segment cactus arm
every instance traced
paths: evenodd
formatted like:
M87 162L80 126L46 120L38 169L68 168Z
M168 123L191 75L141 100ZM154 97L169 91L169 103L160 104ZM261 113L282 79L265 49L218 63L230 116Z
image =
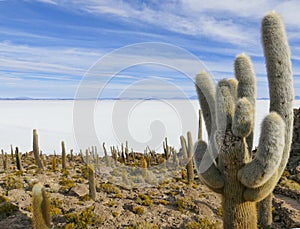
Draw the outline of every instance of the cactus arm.
M267 72L269 84L270 104L270 111L275 111L282 117L285 123L285 145L281 162L279 167L278 180L284 170L289 157L290 148L292 137L293 113L293 102L294 96L293 81L290 52L286 35L284 25L280 16L275 12L271 12L264 17L262 21L262 40L266 62Z
M238 80L238 86L237 88L238 98L242 98L245 97L250 101L253 106L255 106L256 94L256 88L255 83L256 85L255 79L255 75L252 63L250 57L243 53L239 55L238 55L235 60L234 67L236 79Z
M238 100L236 107L235 113L233 118L232 129L233 134L240 137L246 137L250 135L252 133L254 124L253 106L252 105L247 98L243 97Z
M216 188L207 183L207 181L201 176L199 176L200 181L205 185L211 190L215 192L215 193L222 194L223 194L223 188Z
M231 78L229 79L228 80L229 84L230 83L232 91L231 93L234 99L234 101L237 101L238 97L237 91L238 87L238 81L236 79L232 78Z
M231 126L235 108L234 95L232 95L233 91L233 88L231 83L230 83L225 79L218 81L218 85L216 95L216 111L217 129L220 131L224 131Z
M236 57L234 65L235 75L238 81L238 86L237 90L238 98L241 98L246 97L248 100L252 105L253 111L252 116L253 122L254 124L255 114L255 110L254 112L256 100L256 83L254 70L250 57L243 53ZM252 150L253 144L253 130L252 130L247 137L246 140L248 147L249 152L253 151Z
M279 167L284 147L284 132L285 126L284 122L280 116L276 112L272 112L268 115L267 115L263 121L261 129L261 134L259 142L258 150L254 160L247 164L239 170L238 175L240 182L246 186L246 187L255 188L260 186L267 182L274 173Z
M215 86L213 81L211 77L205 72L202 72L196 75L196 89L202 112L205 123L209 139L210 138L214 132L216 128L215 123Z
M200 141L196 142L195 147L196 147L195 152L193 158L195 167L200 177L200 178L209 188L218 193L221 193L221 191L224 185L224 181L221 173L219 169L216 167L207 151L209 151L206 142L200 140ZM200 163L210 164L210 165L207 170L202 171L200 168Z
M246 188L243 194L243 198L247 201L256 202L260 201L264 199L269 195L271 194L273 190L277 183L278 170L277 172L277 169L271 177L270 177L268 181L261 186L256 188Z

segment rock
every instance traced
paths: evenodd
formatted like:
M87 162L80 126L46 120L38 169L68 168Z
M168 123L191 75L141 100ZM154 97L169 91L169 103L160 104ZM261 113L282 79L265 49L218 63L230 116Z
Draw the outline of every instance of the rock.
M75 194L80 197L82 197L89 194L89 191L85 184L79 184L75 185L75 186L71 188L71 192Z
M291 174L293 174L297 173L296 169L299 165L300 167L300 108L298 109L294 109L294 120L293 135L291 148L290 157L287 165L287 169L289 170Z

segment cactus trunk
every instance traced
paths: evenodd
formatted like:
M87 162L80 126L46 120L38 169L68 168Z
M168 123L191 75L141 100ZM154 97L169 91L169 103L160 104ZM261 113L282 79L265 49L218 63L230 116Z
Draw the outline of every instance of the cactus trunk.
M230 137L230 142L225 139L223 140L224 145L229 146L228 150L220 152L220 158L218 158L224 162L220 167L223 172L224 185L223 190L222 200L223 224L225 229L237 229L242 228L249 229L253 229L257 228L257 219L256 206L255 202L245 201L243 197L243 193L245 188L243 184L238 180L238 172L244 165L250 161L250 157L246 143L246 139L241 140L241 139L234 136L233 137L231 132L227 132L226 135ZM237 146L240 148L233 148Z
M257 220L256 207L254 202L244 202L242 195L243 188L240 184L228 187L224 186L224 196L222 205L223 213L223 229L253 229L257 228ZM229 199L231 195L232 199Z

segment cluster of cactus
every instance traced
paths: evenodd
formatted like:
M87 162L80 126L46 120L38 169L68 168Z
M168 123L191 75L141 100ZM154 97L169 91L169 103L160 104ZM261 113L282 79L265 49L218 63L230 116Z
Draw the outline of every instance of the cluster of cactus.
M201 140L197 142L195 149L194 162L201 180L211 189L222 195L223 228L257 228L257 220L256 203L263 200L263 206L266 212L258 212L265 221L260 223L269 228L271 220L268 216L270 212L270 195L285 168L289 156L292 133L293 113L292 105L293 101L293 82L289 48L283 23L280 16L276 12L271 12L262 19L262 39L269 83L270 105L270 113L263 119L258 148L256 154L252 156L254 116L256 94L255 77L253 68L250 58L244 54L239 55L235 61L235 73L237 81L232 79L219 81L216 89L211 77L205 71L196 76L197 91L209 139L209 144Z

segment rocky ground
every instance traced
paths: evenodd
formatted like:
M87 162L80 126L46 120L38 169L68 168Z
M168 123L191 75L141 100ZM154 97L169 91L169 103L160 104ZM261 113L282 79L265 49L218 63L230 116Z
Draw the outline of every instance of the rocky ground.
M110 161L109 167L106 160L100 159L96 168L97 173L96 180L96 201L91 200L88 195L88 177L85 163L80 156L74 156L73 161L68 157L67 170L61 170L61 156L55 156L56 164L52 165L54 156L44 156L44 163L47 169L40 171L34 163L34 159L32 153L22 155L23 171L18 171L15 167L15 163L10 159L8 163L8 167L5 171L1 169L0 176L0 228L32 228L31 218L32 214L32 187L37 182L41 182L46 188L51 204L50 208L53 228L222 228L222 211L220 205L221 200L219 195L211 191L198 180L197 175L193 184L187 185L185 168L179 165L172 167L167 163L160 167L146 170L123 165L119 163L115 164ZM286 171L279 184L274 191L274 228L291 228L300 227L300 195L299 174L292 174Z

